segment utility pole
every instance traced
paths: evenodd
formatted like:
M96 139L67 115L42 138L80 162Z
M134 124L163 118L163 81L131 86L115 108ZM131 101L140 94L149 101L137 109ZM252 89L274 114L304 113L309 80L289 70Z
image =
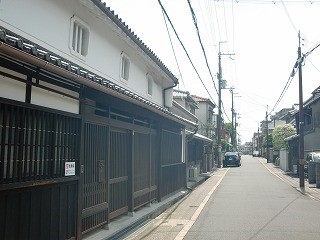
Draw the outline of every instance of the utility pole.
M221 101L222 95L221 97L222 81L222 73L221 60L221 56L225 55L229 55L230 56L235 54L225 54L221 53L220 46L221 43L225 43L225 41L223 42L219 42L218 64L218 87L218 110L217 129L217 138L218 156L218 166L220 169L222 160L222 156L221 149L222 151L221 140L221 136L222 118L222 114L221 107L222 103Z
M267 152L266 151L267 163L268 163L270 162L269 157L269 139L268 130L269 132L268 125L268 108L267 106L266 117L266 138Z
M232 97L232 106L231 110L232 114L232 127L231 132L232 130L231 135L231 142L234 150L235 144L234 129L234 125L235 127L234 122L234 95L233 88L230 89L230 90Z
M305 187L304 172L304 116L303 101L302 80L302 63L303 59L301 56L301 41L300 32L299 30L298 39L299 37L298 57L299 80L299 177L300 187L303 188Z
M259 128L258 126L258 134L257 147L257 151L259 151L259 156L260 154L259 141L260 137Z
M221 142L221 104L221 85L222 77L221 60L220 43L222 42L219 42L219 46L218 61L219 66L218 67L219 72L218 73L218 99L218 110L217 129L217 138L218 156L218 166L220 169L221 165L221 149L222 151Z
M237 136L237 114L238 113L234 112L235 124L234 139L235 144L236 148L236 151L238 151L238 147Z

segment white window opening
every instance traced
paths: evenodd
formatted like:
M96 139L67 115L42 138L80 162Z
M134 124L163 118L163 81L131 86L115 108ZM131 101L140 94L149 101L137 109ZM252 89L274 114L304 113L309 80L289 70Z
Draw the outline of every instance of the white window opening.
M129 73L130 65L130 61L128 56L124 54L122 54L121 57L121 78L125 80L129 80Z
M152 96L153 90L153 78L149 75L147 75L147 87L148 87L147 91L148 95Z
M72 53L78 56L83 57L87 56L88 52L89 38L89 28L85 23L75 16L71 19L71 33L70 48Z

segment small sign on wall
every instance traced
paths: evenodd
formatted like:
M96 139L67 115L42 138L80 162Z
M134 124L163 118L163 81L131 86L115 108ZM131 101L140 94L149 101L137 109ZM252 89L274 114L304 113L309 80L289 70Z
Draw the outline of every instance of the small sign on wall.
M65 162L65 176L74 176L75 174L75 162Z

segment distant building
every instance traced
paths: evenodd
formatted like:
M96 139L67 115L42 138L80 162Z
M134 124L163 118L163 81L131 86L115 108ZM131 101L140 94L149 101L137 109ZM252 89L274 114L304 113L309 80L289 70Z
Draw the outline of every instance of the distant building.
M215 105L210 99L201 97L194 95L192 95L193 99L198 103L198 108L196 112L196 116L198 117L198 122L199 130L198 128L199 133L208 137L212 139L214 139L216 127L217 127L216 122L217 124L217 115L214 114L214 108L216 107Z

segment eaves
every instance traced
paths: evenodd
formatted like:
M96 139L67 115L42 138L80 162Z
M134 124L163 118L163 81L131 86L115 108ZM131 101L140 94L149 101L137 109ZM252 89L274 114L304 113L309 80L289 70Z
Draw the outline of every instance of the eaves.
M50 71L74 81L110 95L119 98L137 105L156 113L166 118L174 121L186 126L197 127L196 123L181 117L173 113L166 108L156 104L114 83L113 82L85 69L38 45L7 30L0 26L0 54L3 54L19 60L25 62L32 64L45 70Z

